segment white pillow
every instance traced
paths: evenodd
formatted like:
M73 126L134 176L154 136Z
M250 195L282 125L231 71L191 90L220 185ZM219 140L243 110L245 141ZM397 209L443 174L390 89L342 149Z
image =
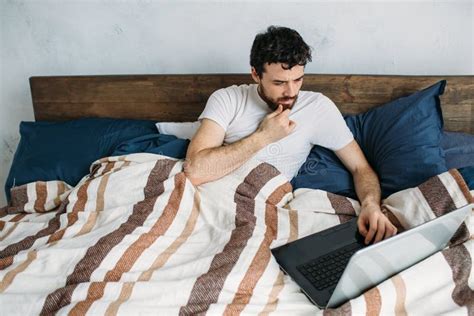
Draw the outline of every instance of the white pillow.
M193 137L200 125L200 121L193 122L160 122L155 124L160 134L164 134L173 135L179 138L187 139L191 139Z

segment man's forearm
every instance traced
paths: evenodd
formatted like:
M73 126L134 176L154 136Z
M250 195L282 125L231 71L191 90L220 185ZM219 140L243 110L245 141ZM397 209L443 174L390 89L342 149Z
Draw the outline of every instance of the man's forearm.
M353 177L357 195L361 203L361 207L368 206L374 204L379 206L380 204L381 196L380 183L376 174L370 167L368 167L361 170L354 171Z
M206 149L202 150L187 158L185 163L184 170L187 176L193 184L197 185L218 179L233 171L239 167L267 145L265 138L260 133L256 132L247 137L229 145Z
M361 202L361 210L359 215L358 224L359 231L365 238L365 244L369 244L371 242L377 242L390 237L396 234L397 229L383 213L381 209L380 200L381 195L380 190L380 185L377 176L373 170L368 166L362 170L354 173L353 175L358 197Z

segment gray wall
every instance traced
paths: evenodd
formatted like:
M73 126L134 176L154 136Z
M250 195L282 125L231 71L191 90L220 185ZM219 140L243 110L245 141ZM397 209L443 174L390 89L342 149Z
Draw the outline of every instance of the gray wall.
M0 0L1 35L0 120L0 206L5 204L3 186L19 139L18 125L21 120L34 120L27 77L36 75L125 74L191 73L245 73L249 71L248 59L250 47L255 34L271 24L283 25L296 28L314 49L313 62L307 66L307 73L400 74L433 75L454 75L473 74L473 40L474 18L472 1L290 1L218 1L86 0Z

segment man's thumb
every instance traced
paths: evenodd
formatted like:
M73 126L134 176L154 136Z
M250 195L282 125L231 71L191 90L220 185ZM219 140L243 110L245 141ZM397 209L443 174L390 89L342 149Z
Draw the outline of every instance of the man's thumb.
M281 104L279 104L276 110L268 115L269 117L273 117L279 115L282 111L283 108Z

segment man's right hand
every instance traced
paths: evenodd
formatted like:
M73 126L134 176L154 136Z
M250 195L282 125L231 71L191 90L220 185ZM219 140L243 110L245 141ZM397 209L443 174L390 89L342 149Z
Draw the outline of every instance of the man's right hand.
M296 126L295 122L289 119L290 109L283 110L281 103L276 110L265 117L260 124L256 132L262 135L268 143L268 144L279 141L281 139L289 135L293 131Z

